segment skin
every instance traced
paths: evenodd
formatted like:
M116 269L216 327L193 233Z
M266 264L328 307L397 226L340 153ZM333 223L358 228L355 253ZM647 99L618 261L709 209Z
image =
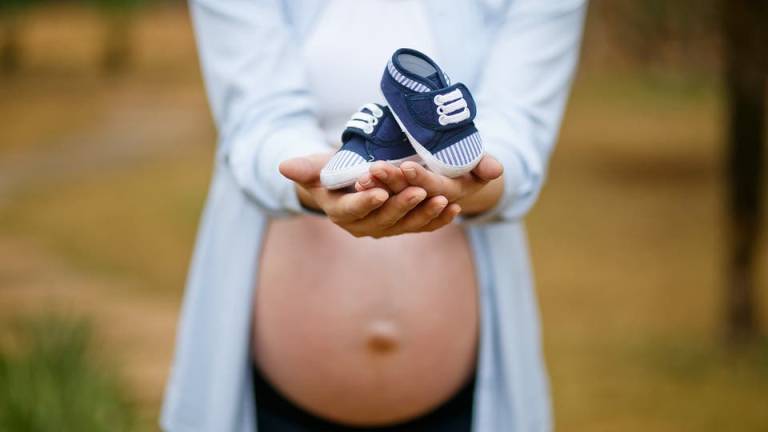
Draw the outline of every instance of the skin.
M320 185L319 174L330 155L315 155L286 161L280 168L282 173L296 182L296 192L305 206L325 211L327 218L305 216L271 221L265 240L254 304L253 338L254 360L268 379L286 397L309 412L340 423L361 426L379 426L406 421L435 408L456 392L475 370L479 323L478 296L471 254L463 230L451 222L462 209L470 215L495 207L501 193L501 165L491 157L484 159L473 173L454 180L435 175L417 164L404 164L400 167L377 162L351 191L328 191Z
M462 229L454 223L432 232L375 239L353 237L325 217L301 216L271 221L265 238L254 301L252 348L255 362L270 382L285 396L302 408L324 418L348 425L378 426L405 421L427 412L454 395L475 371L479 322L478 288L470 249Z
M405 162L399 168L385 162L378 162L372 165L370 173L356 183L355 192L329 191L320 185L320 171L331 155L326 153L285 160L280 166L280 173L296 183L297 195L304 206L323 211L331 221L356 237L367 237L380 238L412 233L433 231L451 223L460 212L471 215L489 210L497 204L503 192L503 167L495 158L486 155L472 172L457 178L449 178L431 172L417 163Z

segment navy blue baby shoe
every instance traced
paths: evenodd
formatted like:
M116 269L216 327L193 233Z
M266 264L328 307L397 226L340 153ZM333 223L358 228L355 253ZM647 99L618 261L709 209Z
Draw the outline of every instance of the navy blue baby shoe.
M458 177L471 171L480 161L484 153L482 140L473 122L476 114L476 107L471 94L467 87L462 83L451 84L448 77L432 59L418 51L404 48L396 51L389 62L381 80L381 90L395 118L418 154L432 171L450 177Z
M321 182L326 189L338 189L353 185L359 178L368 172L371 164L376 161L386 161L397 166L406 161L421 161L396 122L389 108L378 104L370 103L365 105L350 118L342 135L342 146L339 150L328 162L320 172Z

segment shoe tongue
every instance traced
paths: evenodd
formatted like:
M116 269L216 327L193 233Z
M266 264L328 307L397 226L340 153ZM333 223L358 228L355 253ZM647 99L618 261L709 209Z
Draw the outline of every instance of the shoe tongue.
M347 128L342 134L342 145L343 149L351 151L361 155L366 155L366 147L365 145L367 137L362 131L356 128Z
M448 86L444 79L443 74L439 73L440 72L436 72L424 78L434 85L434 89L438 89L443 88Z

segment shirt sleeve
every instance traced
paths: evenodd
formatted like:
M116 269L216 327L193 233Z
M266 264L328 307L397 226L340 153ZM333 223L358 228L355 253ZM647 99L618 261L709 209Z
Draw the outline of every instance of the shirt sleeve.
M219 136L218 156L230 171L243 192L268 213L276 216L287 215L304 211L298 200L293 183L281 175L278 170L279 162L293 157L331 150L325 143L313 112L313 104L295 37L280 0L189 0L206 89Z
M483 223L521 219L533 205L543 184L549 157L556 141L579 54L584 18L587 4L586 0L512 0L508 8L497 37L484 65L476 95L478 110L476 124L483 138L487 153L498 159L504 167L504 193L496 207L482 214L464 219L464 223Z

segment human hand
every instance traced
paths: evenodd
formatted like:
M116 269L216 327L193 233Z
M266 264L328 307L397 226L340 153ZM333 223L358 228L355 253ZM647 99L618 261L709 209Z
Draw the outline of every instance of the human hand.
M395 193L409 187L419 187L425 190L428 196L445 196L450 203L460 203L465 212L478 213L492 208L498 200L503 190L503 184L501 178L503 171L502 165L493 157L486 155L472 172L458 178L450 178L431 172L416 162L405 162L399 168L384 162L378 162L372 165L369 175L363 177L355 185L356 191L366 191L375 188L383 188Z
M330 220L356 237L369 237L378 238L409 233L433 231L452 222L462 208L457 204L450 204L447 198L441 195L434 195L428 198L426 190L416 186L406 186L391 194L382 187L374 187L355 192L329 191L320 184L320 171L330 157L329 153L291 159L280 164L280 172L286 177L295 182L299 198L305 206L322 210Z

